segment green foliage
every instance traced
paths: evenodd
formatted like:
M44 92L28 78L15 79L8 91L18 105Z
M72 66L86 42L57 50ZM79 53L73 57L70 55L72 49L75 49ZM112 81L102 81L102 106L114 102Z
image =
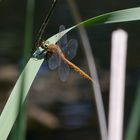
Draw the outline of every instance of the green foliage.
M32 58L30 58L30 59L23 70L13 89L9 98L1 114L0 119L0 140L6 140L14 124L18 114L19 97L20 95L19 94L21 90L23 78L24 80L24 87L22 93L23 93L21 101L22 105L23 104L25 100L29 90L36 75L44 59L39 59L39 60ZM64 31L53 36L46 41L49 41L51 43L56 43L64 34L77 27L81 25L89 26L95 24L105 24L130 21L140 20L140 14L139 16L140 11L140 7L136 8L134 8L112 12L95 17L82 22Z

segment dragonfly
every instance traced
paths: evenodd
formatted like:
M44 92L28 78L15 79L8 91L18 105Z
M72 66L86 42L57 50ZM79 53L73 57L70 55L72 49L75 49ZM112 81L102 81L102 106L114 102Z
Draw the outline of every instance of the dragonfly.
M50 70L54 70L58 68L58 72L60 80L65 82L70 72L70 68L74 70L78 73L83 77L93 82L93 79L87 74L77 66L73 63L71 61L76 55L77 50L78 46L78 43L76 39L71 39L68 41L67 37L67 33L60 38L56 44L52 44L46 43L48 41L42 41L40 45L39 44L39 48L41 48L41 52L40 53L36 53L35 51L34 56L36 57L37 55L45 57L45 60L49 63L47 63ZM61 32L65 30L65 26L63 25L62 24L59 28L59 32ZM41 35L43 33L42 29L41 31ZM41 37L39 37L39 40L41 40ZM45 26L46 27L45 23L43 23ZM43 29L44 31L44 26ZM46 23L46 20L45 21Z

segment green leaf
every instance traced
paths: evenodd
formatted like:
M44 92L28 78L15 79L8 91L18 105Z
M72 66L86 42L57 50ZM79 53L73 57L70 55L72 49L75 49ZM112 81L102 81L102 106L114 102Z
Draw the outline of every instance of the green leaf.
M20 66L20 70L22 70L26 64L29 58L30 58L30 54L32 46L32 41L33 27L34 11L35 1L33 0L27 0L26 11L25 19L25 23L24 40L24 47L22 53L22 64ZM22 103L24 87L26 81L23 78L22 81L19 94L19 101L18 105L17 112L19 112L17 118L15 122L15 124L10 134L10 140L25 140L26 134L26 105L26 101L24 104Z
M138 87L136 94L136 95L132 109L129 120L128 125L126 129L125 140L136 140L138 136L139 133L138 132L140 124L140 108L139 110L140 104L140 78L139 80L137 88Z
M29 62L28 62L20 76L16 83L6 104L1 114L0 119L0 140L6 140L16 119L18 113L17 110L18 107L17 106L19 102L19 97L20 89L23 77L24 77L25 83L25 88L23 92L23 97L22 101L23 103L25 99L29 90L36 75L44 59L38 59L30 58ZM71 30L81 25L85 25L87 26L95 24L105 24L122 22L131 21L140 20L140 7L136 7L138 8L134 8L122 10L105 14L92 18L91 18L76 25L64 31L53 36L47 40L48 42L52 44L57 42L62 36Z

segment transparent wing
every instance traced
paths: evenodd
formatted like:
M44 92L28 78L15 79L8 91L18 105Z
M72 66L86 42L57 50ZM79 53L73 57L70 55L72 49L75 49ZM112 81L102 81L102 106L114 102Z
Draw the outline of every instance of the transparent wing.
M76 39L71 39L68 43L65 48L62 49L63 53L65 54L66 58L70 60L74 58L76 54L78 46L78 43Z
M66 34L57 42L61 49L66 46L67 42L67 34ZM60 25L59 30L59 32L61 32L65 30L65 26L64 25Z
M60 64L60 59L57 53L53 53L52 55L48 60L48 65L51 70L53 70L57 68Z
M58 71L59 75L61 81L66 81L67 78L70 72L70 69L68 65L62 61L61 62L61 63Z

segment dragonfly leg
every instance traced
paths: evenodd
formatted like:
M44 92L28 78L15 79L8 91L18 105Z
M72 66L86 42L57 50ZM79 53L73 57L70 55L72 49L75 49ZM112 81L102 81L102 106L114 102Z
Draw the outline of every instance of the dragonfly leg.
M41 59L43 58L45 54L45 50L41 48L38 48L33 55L34 58Z

